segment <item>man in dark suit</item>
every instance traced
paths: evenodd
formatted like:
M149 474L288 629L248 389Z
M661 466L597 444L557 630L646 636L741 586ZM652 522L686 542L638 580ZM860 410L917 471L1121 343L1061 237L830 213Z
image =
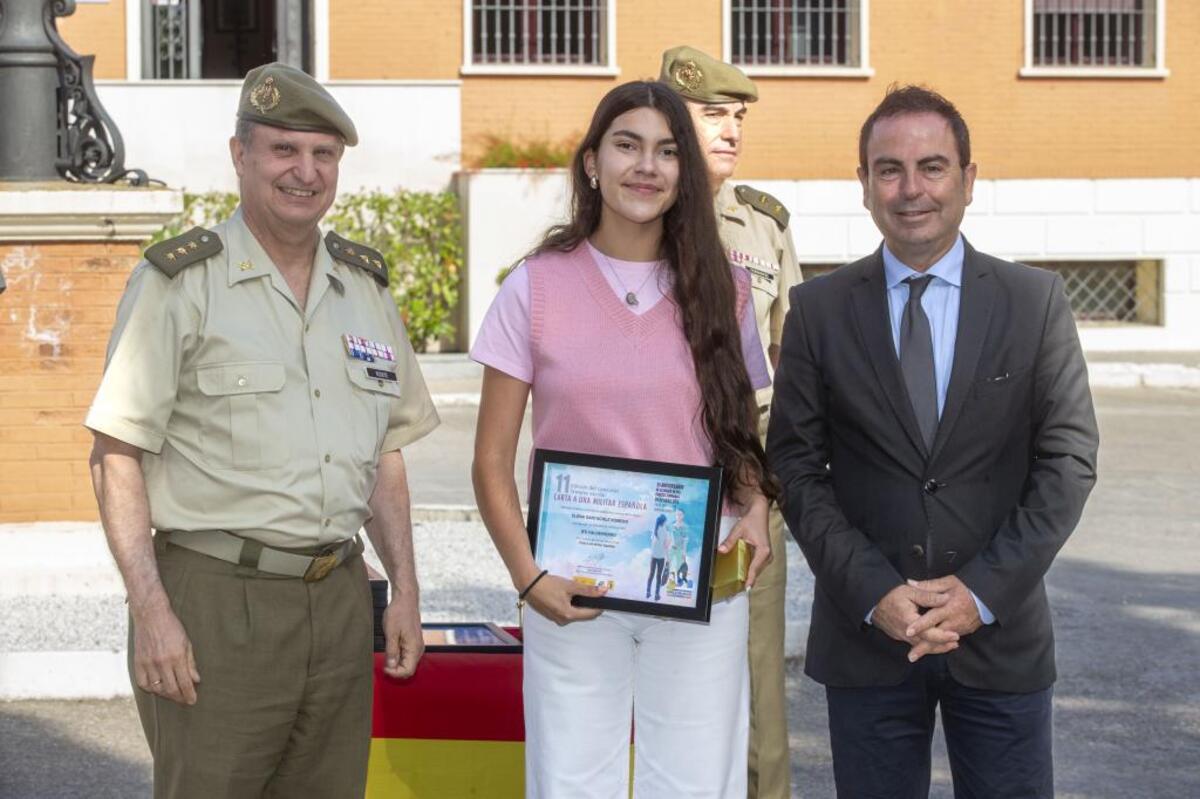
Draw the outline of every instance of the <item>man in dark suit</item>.
M768 438L768 453L783 486L783 515L817 577L805 672L826 687L835 779L842 798L927 796L935 707L940 706L957 797L1052 797L1051 693L1055 675L1053 635L1043 576L1076 524L1094 482L1098 436L1084 361L1061 279L1050 272L1006 262L975 251L958 232L975 178L966 123L951 103L930 90L912 86L891 90L861 128L859 174L866 205L885 239L875 254L791 290Z

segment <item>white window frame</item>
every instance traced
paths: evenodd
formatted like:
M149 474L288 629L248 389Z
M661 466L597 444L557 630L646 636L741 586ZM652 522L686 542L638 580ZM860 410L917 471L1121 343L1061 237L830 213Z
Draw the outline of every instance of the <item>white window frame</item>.
M861 55L860 64L856 67L807 65L782 66L776 65L767 66L737 65L745 74L752 77L784 77L871 78L876 72L870 65L870 43L869 32L870 0L860 0L859 26L858 35ZM732 0L722 0L722 59L727 63L732 63Z
M1034 23L1033 0L1024 0L1024 65L1019 71L1019 77L1036 78L1077 78L1126 79L1130 78L1161 79L1169 76L1170 72L1165 65L1165 34L1166 0L1155 0L1155 65L1151 67L1097 66L1036 66L1033 60L1034 54L1033 39Z
M473 49L472 44L472 0L463 0L462 30L463 34L462 64L460 68L460 75L467 76L481 75L504 76L616 76L621 73L617 62L617 0L606 0L606 66L589 65L505 64L476 64L471 61Z
M142 24L141 3L137 0L125 0L125 80L133 82L202 83L221 83L221 80L198 79L185 81L175 80L158 80L143 77ZM330 0L312 0L313 18L313 60L314 78L322 83L330 80L330 29L329 20Z

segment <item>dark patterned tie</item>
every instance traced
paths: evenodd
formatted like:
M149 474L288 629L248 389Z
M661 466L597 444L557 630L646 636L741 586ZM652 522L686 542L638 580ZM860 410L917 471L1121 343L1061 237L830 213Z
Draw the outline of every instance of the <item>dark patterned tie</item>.
M931 451L939 420L937 392L931 330L929 321L921 305L921 298L933 276L914 277L904 280L909 287L909 297L902 317L900 329L900 364L911 404L920 428L927 452Z

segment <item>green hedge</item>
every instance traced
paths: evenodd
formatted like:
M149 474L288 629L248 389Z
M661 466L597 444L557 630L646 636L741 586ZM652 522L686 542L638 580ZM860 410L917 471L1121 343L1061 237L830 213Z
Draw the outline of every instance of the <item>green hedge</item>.
M452 337L456 329L452 317L459 298L459 290L464 263L461 220L457 196L451 192L424 192L400 190L392 193L375 191L343 194L331 209L324 222L341 235L379 250L390 264L390 287L415 351L424 352L429 342ZM233 193L210 192L202 194L185 194L184 211L153 238L152 243L175 236L196 225L210 226L228 217L236 207L239 198Z

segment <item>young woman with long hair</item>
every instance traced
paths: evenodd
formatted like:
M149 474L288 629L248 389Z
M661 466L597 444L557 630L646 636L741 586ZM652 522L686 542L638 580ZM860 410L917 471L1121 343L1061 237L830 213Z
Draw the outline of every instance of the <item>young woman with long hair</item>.
M635 82L616 87L600 103L572 162L572 211L568 223L552 229L530 256L507 277L478 334L471 356L485 367L472 477L482 517L518 591L524 591L542 571L531 553L513 473L518 437L527 403L532 393L534 447L723 467L727 478L721 550L744 538L753 547L748 586L768 559L767 502L776 493L758 438L754 391L770 383L749 303L748 277L728 264L719 241L703 158L684 102L661 83ZM547 574L528 592L524 626L524 683L527 797L624 797L628 794L630 722L636 723L634 796L745 797L748 717L747 631L748 603L744 593L714 604L709 625L572 606L574 595L599 595L599 589Z

